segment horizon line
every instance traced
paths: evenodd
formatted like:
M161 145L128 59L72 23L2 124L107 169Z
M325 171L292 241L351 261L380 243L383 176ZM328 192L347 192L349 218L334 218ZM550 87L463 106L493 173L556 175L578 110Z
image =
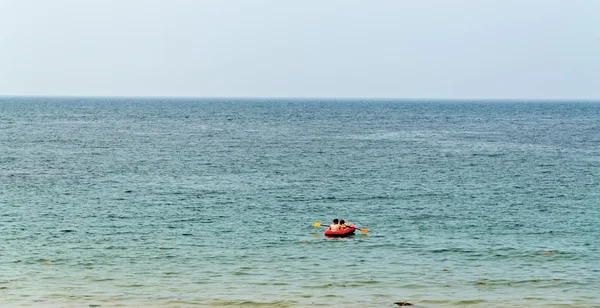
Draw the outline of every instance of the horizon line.
M410 101L544 101L548 102L573 101L600 102L600 98L527 98L509 97L503 98L481 97L448 98L434 97L381 97L341 96L337 97L331 96L322 97L314 96L225 96L195 96L173 95L72 95L68 94L66 95L26 94L0 94L0 98L111 98L134 99L219 99L241 99L250 100L254 99L275 100L290 100L294 99L303 100L387 100Z

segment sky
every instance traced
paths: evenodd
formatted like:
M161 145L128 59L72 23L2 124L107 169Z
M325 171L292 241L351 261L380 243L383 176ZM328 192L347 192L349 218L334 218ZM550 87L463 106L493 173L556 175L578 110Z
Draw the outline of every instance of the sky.
M260 0L0 0L0 95L231 97L394 98L493 99L600 99L600 0L590 0Z

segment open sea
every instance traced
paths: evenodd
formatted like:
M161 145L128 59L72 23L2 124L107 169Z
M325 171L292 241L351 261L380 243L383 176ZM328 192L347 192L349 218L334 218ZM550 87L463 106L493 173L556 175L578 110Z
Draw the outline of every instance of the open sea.
M418 307L600 307L600 103L585 102L232 99L175 99L2 97L0 103L0 307L396 307L395 301L409 302ZM326 225L334 218L343 218L370 232L343 239L326 239L314 221Z

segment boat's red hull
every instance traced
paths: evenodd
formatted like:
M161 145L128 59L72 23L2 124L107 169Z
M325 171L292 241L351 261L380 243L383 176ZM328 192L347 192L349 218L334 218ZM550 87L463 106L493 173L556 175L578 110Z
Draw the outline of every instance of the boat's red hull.
M327 228L324 233L325 236L329 236L340 237L353 235L356 229L356 227L354 226L347 226L349 227L338 229L340 230L334 231L330 230L330 228Z

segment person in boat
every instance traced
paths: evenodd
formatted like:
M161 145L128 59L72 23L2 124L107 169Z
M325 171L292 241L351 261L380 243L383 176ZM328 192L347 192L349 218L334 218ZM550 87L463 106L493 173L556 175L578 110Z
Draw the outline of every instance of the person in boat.
M339 221L340 229L346 229L344 228L348 227L349 224L346 223L345 220L342 219Z
M344 219L340 220L340 229L344 229L349 227L353 227L355 226L351 223L347 222L346 223Z
M333 218L333 222L334 223L330 224L329 229L332 231L338 231L340 228L339 220L336 217L334 220Z

